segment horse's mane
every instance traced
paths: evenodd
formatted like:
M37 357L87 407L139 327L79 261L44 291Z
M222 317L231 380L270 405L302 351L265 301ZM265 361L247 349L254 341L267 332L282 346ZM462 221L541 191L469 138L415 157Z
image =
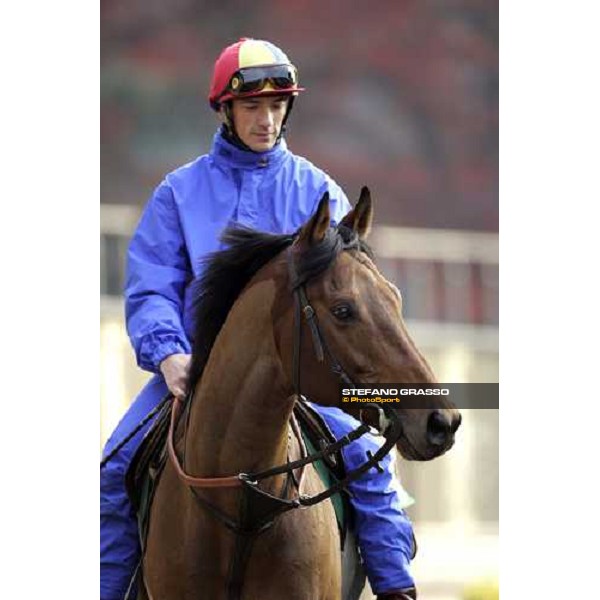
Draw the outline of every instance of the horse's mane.
M191 363L188 381L188 391L192 390L202 375L217 336L238 296L253 276L272 259L292 244L297 234L278 235L262 232L239 226L226 228L220 240L228 246L223 250L209 254L203 261L203 275L195 282L194 299L194 337ZM364 241L359 239L356 233L344 226L330 227L321 243L309 247L296 261L297 283L302 283L326 270L341 251L354 249L364 252L372 258L372 251Z

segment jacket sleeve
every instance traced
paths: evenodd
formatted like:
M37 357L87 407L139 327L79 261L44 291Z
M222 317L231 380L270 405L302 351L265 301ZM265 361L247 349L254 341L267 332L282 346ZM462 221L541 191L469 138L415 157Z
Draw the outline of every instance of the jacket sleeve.
M371 588L377 594L392 590L398 590L414 587L415 583L410 571L410 562L416 550L412 524L407 514L401 507L400 499L403 491L395 474L395 456L390 453L381 461L382 473L372 468L362 477L352 482L349 488L352 495L350 501L354 508L355 520L355 529ZM374 453L380 448L374 437L367 434L364 439L351 444L343 450L347 471L356 468L366 461L365 446Z
M138 365L143 369L157 373L160 362L172 353L191 353L191 345L185 334L182 321L184 292L186 286L193 276L171 189L164 181L158 186L146 207L130 243L128 252L126 281L124 293L127 331L136 355Z

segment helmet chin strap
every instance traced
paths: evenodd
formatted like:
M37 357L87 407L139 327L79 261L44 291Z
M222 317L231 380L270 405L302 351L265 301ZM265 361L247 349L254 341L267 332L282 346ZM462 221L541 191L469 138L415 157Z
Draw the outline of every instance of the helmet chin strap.
M225 116L224 125L224 133L227 140L237 147L245 151L254 152L239 136L236 130L233 117L232 104L232 99L223 103ZM286 124L292 109L295 100L295 96L289 96L286 113L283 119L279 134L274 145L278 144L281 140L285 133L287 128Z
M292 110L295 99L296 96L290 95L288 101L286 113L282 122L280 133L276 141L277 144L283 136L287 129L287 125L286 124L289 116Z
M223 103L225 118L223 125L224 125L224 133L227 140L237 147L245 151L254 152L239 136L235 128L232 109L232 100Z

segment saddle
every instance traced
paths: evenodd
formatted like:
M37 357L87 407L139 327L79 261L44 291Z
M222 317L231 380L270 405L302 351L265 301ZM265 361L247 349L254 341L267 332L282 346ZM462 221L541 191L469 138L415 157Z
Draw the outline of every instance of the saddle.
M167 459L166 441L168 436L172 403L168 402L160 411L153 424L145 436L128 469L125 480L127 493L137 515L141 547L144 552L149 520L150 510L156 487ZM294 414L298 422L307 451L312 454L335 442L335 438L322 418L313 408L303 402L296 402L294 409ZM315 462L314 466L324 485L329 487L346 476L341 451ZM352 526L348 498L346 494L335 494L331 498L334 507L341 540L341 545L343 550L347 530ZM189 406L188 402L180 419L186 419L187 410Z
M167 458L166 442L169 431L172 400L163 406L151 427L144 437L131 462L125 477L125 483L128 496L137 516L139 533L142 550L145 550L145 544L151 504L159 478Z

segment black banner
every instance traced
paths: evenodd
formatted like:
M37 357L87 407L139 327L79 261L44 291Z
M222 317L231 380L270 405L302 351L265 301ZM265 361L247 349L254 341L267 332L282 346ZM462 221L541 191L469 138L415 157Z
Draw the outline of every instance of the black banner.
M416 384L384 383L386 384L357 384L357 388L352 388L346 385L340 385L339 407L353 406L358 407L362 404L383 404L403 409L426 408L424 409L438 408L444 400L451 402L458 409L472 408L477 409L499 409L499 383L452 383Z

